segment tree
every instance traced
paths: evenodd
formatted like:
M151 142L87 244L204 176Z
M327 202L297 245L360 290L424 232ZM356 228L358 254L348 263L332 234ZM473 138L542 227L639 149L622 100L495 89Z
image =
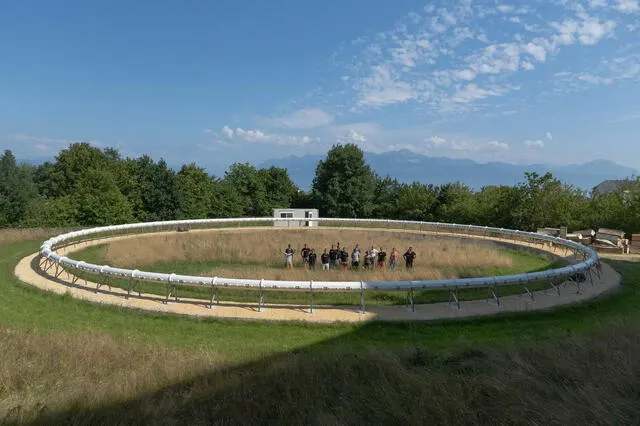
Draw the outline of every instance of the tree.
M502 228L515 229L519 228L519 219L514 212L519 211L522 200L522 193L518 187L508 186L502 186L487 186L475 195L477 210L477 221L479 225Z
M72 207L75 213L75 221L80 224L102 226L131 222L133 218L132 211L127 199L120 191L112 174L103 169L88 169L78 180L75 192L70 196Z
M317 202L322 215L328 217L368 217L373 210L373 197L376 180L370 166L365 163L363 151L354 144L339 145L333 146L327 155L325 160L321 160L317 166L312 188L312 192Z
M213 179L213 191L212 200L209 213L209 216L215 218L239 217L244 214L242 203L242 198L235 187L221 179Z
M33 199L37 197L37 192L36 187L33 181L33 168L25 164L18 165L14 156L10 150L6 150L0 159L0 227L15 226L19 225L23 218L27 210L29 202Z
M396 204L399 194L401 186L397 180L388 176L384 178L376 177L376 182L374 192L374 203L372 211L372 217L377 218L386 219L395 218L397 208Z
M472 190L467 186L459 182L446 184L441 186L438 192L438 199L439 209L437 215L439 221L451 223L468 224L475 224L477 219L478 212L477 211L476 199Z
M396 202L396 218L406 220L431 221L437 220L435 214L438 207L437 188L432 185L425 185L418 182L415 182L409 185L405 184L401 186Z
M291 207L299 190L290 178L286 169L277 167L269 167L271 168L258 170L259 179L263 182L265 190L265 195L263 203L260 207L260 216L271 216L272 209L281 208L287 208Z
M191 164L183 166L176 176L175 181L175 185L177 204L176 219L200 219L207 218L210 212L214 194L213 183L209 175L201 168L192 163Z
M231 165L225 174L224 182L234 188L237 192L239 196L243 215L255 217L262 216L267 199L265 183L263 175L259 174L257 169L253 166L247 163L236 163Z
M160 159L156 164L148 155L144 155L136 160L132 173L137 186L135 190L139 195L142 205L143 216L137 219L145 221L159 221L175 219L177 201L175 189L175 175L174 171L170 169L164 159Z
M46 193L56 197L71 195L76 189L78 182L87 170L106 168L109 162L107 155L98 148L91 146L88 142L72 143L68 148L63 150L56 156L56 160L51 170L48 171L47 184L44 190Z

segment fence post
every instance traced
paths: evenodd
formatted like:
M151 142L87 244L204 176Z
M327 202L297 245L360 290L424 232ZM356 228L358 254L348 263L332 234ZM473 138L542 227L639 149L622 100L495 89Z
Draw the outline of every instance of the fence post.
M363 281L360 281L360 301L361 313L365 314L365 303L364 290L364 286Z
M313 280L310 280L309 284L310 292L310 308L309 313L311 314L315 313L313 311L314 306L313 291Z
M263 312L264 302L264 296L263 283L264 279L260 279L259 286L260 295L259 296L259 303L258 312Z

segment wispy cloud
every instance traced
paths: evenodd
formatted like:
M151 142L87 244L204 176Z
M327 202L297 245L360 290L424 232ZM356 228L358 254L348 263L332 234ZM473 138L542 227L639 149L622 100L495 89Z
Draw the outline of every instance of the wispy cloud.
M334 116L319 108L304 108L287 115L270 119L270 123L278 127L293 129L310 129L327 125L334 121Z
M581 3L562 0L545 5L545 10L555 8L553 20L545 18L531 5L500 4L492 6L486 2L475 2L460 0L445 7L427 6L422 10L409 13L391 29L369 37L359 37L357 43L348 44L334 56L338 64L345 68L341 81L354 93L354 110L380 109L391 105L413 103L421 110L440 114L475 111L493 98L505 97L522 85L511 80L521 73L534 71L562 53L563 49L576 45L588 49L615 35L619 23L609 15L598 16L598 10L634 11L636 0L620 0L613 9L604 1L591 1L587 10ZM492 20L498 14L523 29L503 36L494 31L491 38ZM612 84L616 78L584 73L572 77L588 84ZM633 73L633 68L626 71Z
M39 144L41 146L47 144L67 144L71 142L66 139L60 138L56 138L35 136L23 134L13 134L9 136L12 140L18 141Z
M257 129L246 129L239 127L233 129L225 124L221 130L221 134L216 136L218 137L218 141L228 143L232 140L239 140L256 143L267 143L281 145L305 145L310 143L312 139L307 136L296 136L276 133L272 133Z
M528 148L542 148L545 146L545 142L541 140L528 140L524 142L524 145Z

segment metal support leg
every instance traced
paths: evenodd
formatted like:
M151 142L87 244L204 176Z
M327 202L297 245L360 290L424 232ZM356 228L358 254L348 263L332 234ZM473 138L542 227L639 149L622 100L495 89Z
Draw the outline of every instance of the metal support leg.
M409 304L411 307L412 312L415 312L415 306L414 299L413 288L410 287L407 295Z
M310 281L310 306L309 313L312 314L314 313L314 302L313 285L313 281Z
M59 278L62 273L65 272L65 268L61 266L60 265L59 269L57 264L56 269L55 278Z
M217 281L217 277L214 277L211 284L212 288L211 289L211 295L209 308L213 310L213 303L215 299L217 305L218 304L219 304L218 290Z
M531 299L532 302L535 302L534 294L530 290L526 285L523 285L523 294L524 294L528 295Z
M366 312L365 307L365 302L364 289L363 282L361 282L360 285L360 303L361 313L363 313L364 314Z
M165 284L166 288L165 289L165 299L163 302L163 304L168 304L169 299L170 295L170 283L167 281Z
M453 289L450 289L449 294L450 292L449 302L448 304L450 305L454 304L459 311L461 308L461 306L457 287Z
M263 281L261 278L260 282L260 286L259 290L260 292L259 297L259 301L258 312L263 312L264 310L264 296Z
M490 297L493 298L498 307L500 307L501 306L500 299L497 287L495 286L488 288L489 294Z

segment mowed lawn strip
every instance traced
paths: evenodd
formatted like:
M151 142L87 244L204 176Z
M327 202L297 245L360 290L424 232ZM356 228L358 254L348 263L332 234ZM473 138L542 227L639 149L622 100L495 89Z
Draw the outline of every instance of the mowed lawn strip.
M120 339L136 339L160 343L173 347L192 347L210 351L234 361L240 361L285 351L298 350L308 347L313 349L350 350L357 348L398 347L424 347L435 350L472 344L517 344L535 339L559 338L580 331L607 328L611 323L639 319L640 293L640 264L623 261L607 261L623 275L624 284L621 291L601 299L558 309L553 312L505 313L493 317L429 322L386 323L319 325L303 323L279 323L186 318L169 315L146 313L95 304L42 291L20 283L12 273L17 260L38 250L40 240L0 245L0 322L4 327L48 331L83 332L103 332Z
M563 266L564 262L547 255L534 253L528 250L505 249L500 249L500 253L511 258L514 264L509 267L479 267L457 268L461 275L468 277L495 276L539 271ZM211 272L217 268L240 269L253 266L253 264L230 263L216 260L208 261L189 261L157 262L152 264L139 266L137 269L162 273L174 273L182 275L211 276ZM359 304L359 292L346 292L316 291L313 296L314 304L321 305L346 305L355 306ZM366 305L400 305L406 303L406 292L390 291L366 291ZM270 290L265 293L265 303L285 303L307 305L310 301L310 294L304 291L288 292ZM258 299L258 290L220 288L217 295L222 301L250 303L256 303ZM72 258L99 265L108 264L105 258L105 250L108 244L101 244L74 252ZM414 293L414 303L432 303L448 301L450 296L448 291L419 290ZM180 297L208 300L211 293L209 289L187 286L180 286L177 291ZM489 295L486 288L460 290L460 299L465 300L485 299ZM141 282L141 292L160 295L165 295L165 286L159 283ZM500 288L501 295L517 294L523 291L522 286L505 286ZM110 279L110 285L126 289L130 284L128 279ZM533 291L549 288L548 282L530 283L528 289ZM319 274L320 278L331 280L333 275L332 271ZM94 282L99 277L94 274L87 274L87 279ZM266 267L283 268L282 264L278 263ZM300 264L296 268L303 268Z

